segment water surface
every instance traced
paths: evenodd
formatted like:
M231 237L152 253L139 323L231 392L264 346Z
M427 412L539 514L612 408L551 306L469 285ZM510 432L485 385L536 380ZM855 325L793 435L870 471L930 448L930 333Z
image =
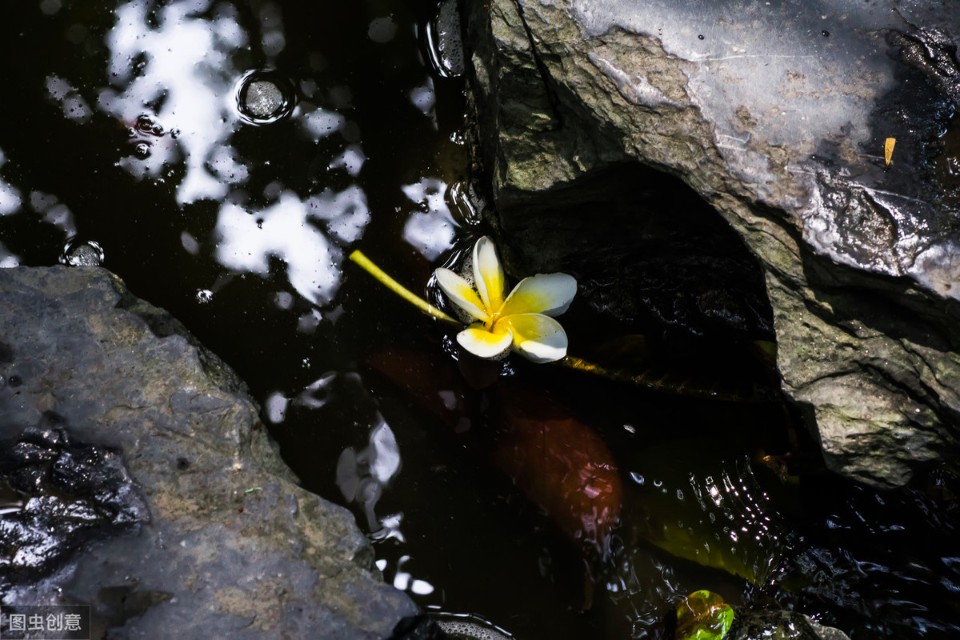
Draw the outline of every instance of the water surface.
M454 45L439 45L434 2L367 1L354 3L33 0L8 6L1 37L6 97L0 104L0 262L2 266L100 263L122 277L135 294L169 310L246 379L286 460L310 490L350 507L373 540L384 577L431 610L480 616L519 638L626 638L664 635L667 615L684 594L706 587L742 608L795 608L860 638L917 638L957 631L960 552L955 543L957 477L942 469L909 490L887 495L848 485L824 473L786 480L770 469L784 455L807 454L813 449L778 403L723 403L670 396L510 362L506 376L548 394L530 403L562 401L612 450L624 487L623 516L605 561L593 569L597 584L587 612L582 553L495 465L491 393L472 391L454 367L452 336L391 295L345 259L357 247L421 294L435 266L457 263L485 229L467 176L463 83L451 66L438 66ZM390 352L420 363L417 394L373 366ZM280 96L276 110L242 109L251 82L271 82ZM572 343L588 335L595 318L576 305L568 318ZM449 413L430 411L439 397Z

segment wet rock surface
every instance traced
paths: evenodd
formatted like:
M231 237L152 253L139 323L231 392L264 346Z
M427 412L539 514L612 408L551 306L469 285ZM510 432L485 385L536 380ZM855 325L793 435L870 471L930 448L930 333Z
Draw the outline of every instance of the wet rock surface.
M41 417L39 428L25 429L17 440L0 443L0 474L9 491L16 496L0 521L0 592L6 592L14 583L26 586L54 570L87 540L137 530L137 525L149 521L149 511L128 473L118 453L101 447L71 443L59 415L48 413Z
M112 275L99 268L0 269L0 342L0 440L4 441L0 465L0 582L4 605L90 604L94 637L268 637L380 638L389 637L398 621L418 611L406 595L381 582L371 570L373 552L348 512L299 488L271 445L242 384L220 360L196 345L180 324L164 312L130 295Z
M628 247L610 286L630 291L639 314L675 321L691 334L712 330L710 318L720 317L743 336L763 336L768 316L779 343L778 363L785 389L818 433L829 467L879 486L907 483L917 465L954 450L960 419L960 220L958 144L960 93L960 17L948 6L929 3L755 3L738 0L631 3L588 0L497 0L470 8L466 22L476 120L477 161L491 179L497 223L507 239L506 262L514 271L577 269L589 244ZM620 198L637 184L624 184L621 168L638 164L655 177L648 195ZM655 274L634 257L658 253L683 258L697 267ZM695 232L718 213L738 238ZM673 236L643 235L658 214L663 221L677 220ZM696 301L670 316L671 288ZM685 204L695 194L716 210L709 215ZM721 252L743 268L698 258ZM887 138L897 139L889 165L883 155ZM757 300L765 291L773 311L769 317ZM760 288L747 284L757 274L764 282ZM697 214L673 216L679 207ZM644 285L664 295L647 295Z
M849 640L849 636L834 628L821 625L800 613L784 611L782 612L744 612L738 615L731 636L731 640L751 640L757 638L763 638L773 640Z

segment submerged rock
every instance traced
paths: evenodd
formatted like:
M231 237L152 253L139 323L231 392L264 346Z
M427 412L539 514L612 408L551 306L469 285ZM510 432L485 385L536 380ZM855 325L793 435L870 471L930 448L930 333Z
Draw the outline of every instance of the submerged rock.
M197 345L177 320L129 294L115 277L100 268L0 269L0 439L5 443L0 462L0 498L0 591L3 605L83 604L91 607L94 637L276 637L387 638L400 620L418 611L408 596L383 583L371 568L373 553L349 512L301 489L272 446L240 381L218 358Z
M880 486L904 484L916 466L953 449L960 424L960 299L960 78L958 13L946 5L842 2L827 7L803 2L598 2L594 0L494 0L473 5L466 21L479 162L489 176L508 263L517 271L597 269L615 263L594 293L620 289L611 306L678 325L688 332L713 332L709 319L717 316L742 336L761 336L770 320L777 336L782 385L818 433L830 468ZM716 225L734 230L735 238L696 232ZM681 259L687 268L656 273L651 264L671 265ZM887 138L897 139L889 165L883 155ZM765 292L773 311L768 316L757 299ZM696 208L694 194L720 214Z

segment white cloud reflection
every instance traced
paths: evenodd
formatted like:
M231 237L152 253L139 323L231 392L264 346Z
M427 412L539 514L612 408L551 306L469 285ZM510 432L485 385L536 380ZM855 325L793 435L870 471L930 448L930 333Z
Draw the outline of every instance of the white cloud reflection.
M116 11L116 23L106 38L111 54L109 71L115 88L103 89L99 97L100 107L126 123L132 123L152 105L157 106L156 118L168 128L175 127L181 132L180 141L186 166L186 174L177 191L177 203L185 204L204 199L221 199L227 195L228 187L222 175L215 175L206 166L217 151L221 151L219 158L232 157L221 150L232 131L238 116L231 106L233 79L239 75L231 63L229 52L246 45L247 36L232 16L223 13L212 20L195 16L208 9L210 3L205 0L188 0L169 4L158 11L156 29L147 22L147 3L134 1L120 6ZM173 160L176 152L174 145L158 145L147 159L123 158L121 165L135 175L158 176L163 164ZM229 173L232 166L222 172Z
M101 91L97 106L130 126L145 116L168 130L177 129L176 140L161 133L148 140L149 152L120 158L119 165L135 176L157 178L172 162L183 162L184 177L176 189L176 203L186 205L204 200L220 201L215 229L216 259L229 270L268 275L271 259L282 260L291 287L308 301L321 306L330 302L338 290L344 245L358 241L370 219L364 192L355 185L338 192L328 188L317 194L298 194L277 178L262 193L268 204L251 208L237 205L247 199L239 192L255 173L269 172L269 162L255 165L245 160L230 143L235 131L246 125L237 109L236 98L250 69L237 69L234 56L258 45L268 61L286 46L281 5L267 1L257 11L262 42L250 42L231 5L218 3L210 13L210 0L177 0L157 10L153 23L148 16L149 3L130 1L116 9L116 22L106 38L111 53L109 67L112 86ZM346 119L340 114L305 102L295 113L303 130L314 142L338 132L346 136ZM328 169L357 177L366 159L359 144L351 144L328 162ZM72 94L70 84L55 77L47 90L59 101ZM183 248L196 256L200 244L188 241Z
M19 266L20 262L20 257L11 252L0 241L0 268L10 268Z
M286 263L288 281L299 294L314 304L323 305L331 300L339 285L339 265L342 259L342 252L333 245L323 232L308 221L309 209L294 193L284 192L276 203L258 212L250 212L234 204L224 204L220 209L216 226L217 244L216 255L219 262L227 268L266 275L269 271L269 257L277 257Z
M83 123L88 120L93 113L86 101L69 82L55 75L51 75L46 80L46 86L48 94L51 98L60 104L64 115L68 119Z
M230 269L267 275L271 256L286 263L287 278L295 290L308 301L321 306L332 300L339 286L343 252L334 240L346 244L357 241L370 219L365 194L359 187L353 186L342 192L335 192L329 189L304 201L288 190L281 192L275 203L259 211L249 211L231 202L220 207L215 234L217 239L216 257L220 263Z
M352 186L341 192L336 192L330 189L326 189L320 194L309 198L306 203L310 216L316 220L323 221L329 234L344 244L354 243L361 238L364 229L371 219L364 191L356 186Z
M417 183L401 186L407 198L418 205L419 211L412 213L404 226L403 235L404 239L427 259L432 262L453 246L454 235L457 224L452 215L446 200L448 185L437 178L423 178Z
M22 200L19 192L17 189L0 178L0 216L8 215L16 212L21 208ZM2 150L0 150L0 170L6 162L6 158Z

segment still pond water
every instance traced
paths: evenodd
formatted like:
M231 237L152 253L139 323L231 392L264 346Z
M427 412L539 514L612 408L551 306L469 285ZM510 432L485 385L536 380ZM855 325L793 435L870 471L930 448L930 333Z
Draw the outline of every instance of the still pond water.
M841 482L807 461L802 477L788 477L759 462L811 455L780 404L715 402L656 394L508 362L503 373L526 386L516 411L562 400L613 453L623 487L622 518L602 562L587 558L596 582L589 596L582 555L548 516L496 468L489 395L469 390L453 363L451 337L391 295L345 259L359 247L399 280L422 292L434 267L457 262L485 230L468 182L464 124L465 99L454 46L440 38L451 27L434 2L381 0L350 2L21 0L6 7L0 42L4 97L0 104L0 266L100 263L122 277L135 294L171 311L248 382L285 457L307 488L351 508L373 541L384 577L430 610L475 615L522 639L665 637L668 614L685 593L710 588L742 611L796 609L857 639L947 637L960 632L960 544L956 539L956 477L938 469L907 490L882 494ZM252 82L269 81L282 92L281 104L269 114L239 108ZM571 309L571 343L584 330Z

